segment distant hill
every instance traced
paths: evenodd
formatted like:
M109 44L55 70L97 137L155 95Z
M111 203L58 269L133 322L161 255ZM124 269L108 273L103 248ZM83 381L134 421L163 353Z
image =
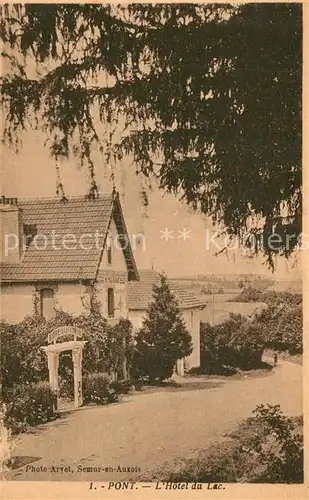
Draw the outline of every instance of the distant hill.
M202 293L211 293L213 286L216 293L224 293L232 292L236 293L242 289L247 287L251 287L259 290L263 290L274 284L274 280L268 278L257 274L235 274L227 275L209 274L207 275L199 275L188 277L180 277L174 280L184 283L186 283L190 286L199 286Z

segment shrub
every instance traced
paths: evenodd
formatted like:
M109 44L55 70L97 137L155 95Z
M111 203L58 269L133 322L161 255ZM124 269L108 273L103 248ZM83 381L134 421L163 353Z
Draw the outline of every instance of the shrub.
M261 301L266 303L269 305L278 305L282 304L286 306L296 306L302 304L302 293L283 292L285 291L279 292L266 290L261 294L260 299Z
M287 351L290 355L297 355L302 354L303 348L303 318L302 305L281 302L276 299L274 302L268 304L267 308L257 314L252 324L252 330L254 335L259 334L264 338L264 344L265 348L272 349L281 352Z
M261 301L262 291L254 288L250 286L247 287L242 289L241 293L236 297L234 297L229 301L232 302L245 302L243 303L250 302L259 302Z
M250 321L240 314L230 314L230 318L226 321L218 325L212 326L207 323L201 323L201 366L204 372L210 374L223 374L227 372L227 367L239 368L245 370L256 368L261 366L264 344L259 331L254 330Z
M237 368L229 366L211 365L205 365L207 366L194 367L190 369L188 373L191 375L213 375L224 376L229 377L227 376L232 376L238 373L238 372Z
M104 405L115 402L118 400L115 390L111 386L110 380L108 375L103 373L92 373L84 376L83 381L83 394L84 404L94 403L100 405Z
M283 304L287 306L296 306L302 304L302 294L289 292L269 290L263 290L250 286L242 289L240 294L235 298L230 299L230 301L235 302L264 302L269 305L276 305Z
M16 434L27 431L31 427L53 420L57 417L57 413L54 410L54 396L48 383L42 382L29 385L25 384L16 386L8 392L6 400L4 422L7 428L11 430L12 434Z
M253 477L253 482L286 483L303 483L304 476L303 438L297 431L297 423L283 414L278 404L274 406L268 405L258 405L253 413L254 415L253 419L263 428L259 444L255 440L251 445L252 450L256 452L258 460L263 464L264 468L256 477Z
M258 301L267 303L267 307L257 314L253 320L251 329L253 336L261 336L264 340L264 348L272 349L281 352L287 351L290 355L297 355L302 354L303 348L303 340L302 342L303 330L302 295L298 293L269 291L261 291L250 288L242 291L240 295L232 300L243 302L253 302Z
M134 385L132 381L130 380L121 380L123 381L112 382L110 385L111 389L115 391L115 394L128 394L133 388L134 390Z
M0 324L1 346L1 371L2 393L4 399L6 396L6 392L13 388L14 385L22 385L28 383L34 383L48 379L47 357L39 347L46 343L46 337L44 333L45 320L34 317L26 317L23 321L18 324L11 325L3 322Z

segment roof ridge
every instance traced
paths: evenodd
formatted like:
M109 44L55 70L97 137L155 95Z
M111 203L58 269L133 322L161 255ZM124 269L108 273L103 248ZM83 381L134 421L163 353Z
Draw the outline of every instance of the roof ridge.
M113 198L113 196L112 192L108 193L105 193L101 192L96 198L92 199L87 198L86 194L75 195L69 196L66 197L67 200L75 200L80 199L86 201L95 201L100 200L101 196ZM49 201L63 201L62 198L55 196L49 196L47 197L40 197L18 198L18 202L22 202Z

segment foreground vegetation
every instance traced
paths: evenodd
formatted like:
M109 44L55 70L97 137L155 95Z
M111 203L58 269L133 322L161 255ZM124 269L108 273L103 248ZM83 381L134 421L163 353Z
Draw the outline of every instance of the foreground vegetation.
M170 472L165 480L175 482L258 483L302 483L304 471L302 417L290 419L282 413L279 406L259 405L253 412L253 416L243 421L236 430L223 441L200 453L198 458L187 460L180 464L177 469Z

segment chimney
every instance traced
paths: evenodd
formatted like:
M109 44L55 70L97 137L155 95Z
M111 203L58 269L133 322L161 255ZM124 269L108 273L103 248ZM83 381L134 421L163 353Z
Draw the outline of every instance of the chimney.
M1 246L0 263L6 263L15 264L19 263L22 256L23 246L23 230L22 211L18 206L18 202L17 198L7 198L4 196L0 196L0 219L1 241Z

